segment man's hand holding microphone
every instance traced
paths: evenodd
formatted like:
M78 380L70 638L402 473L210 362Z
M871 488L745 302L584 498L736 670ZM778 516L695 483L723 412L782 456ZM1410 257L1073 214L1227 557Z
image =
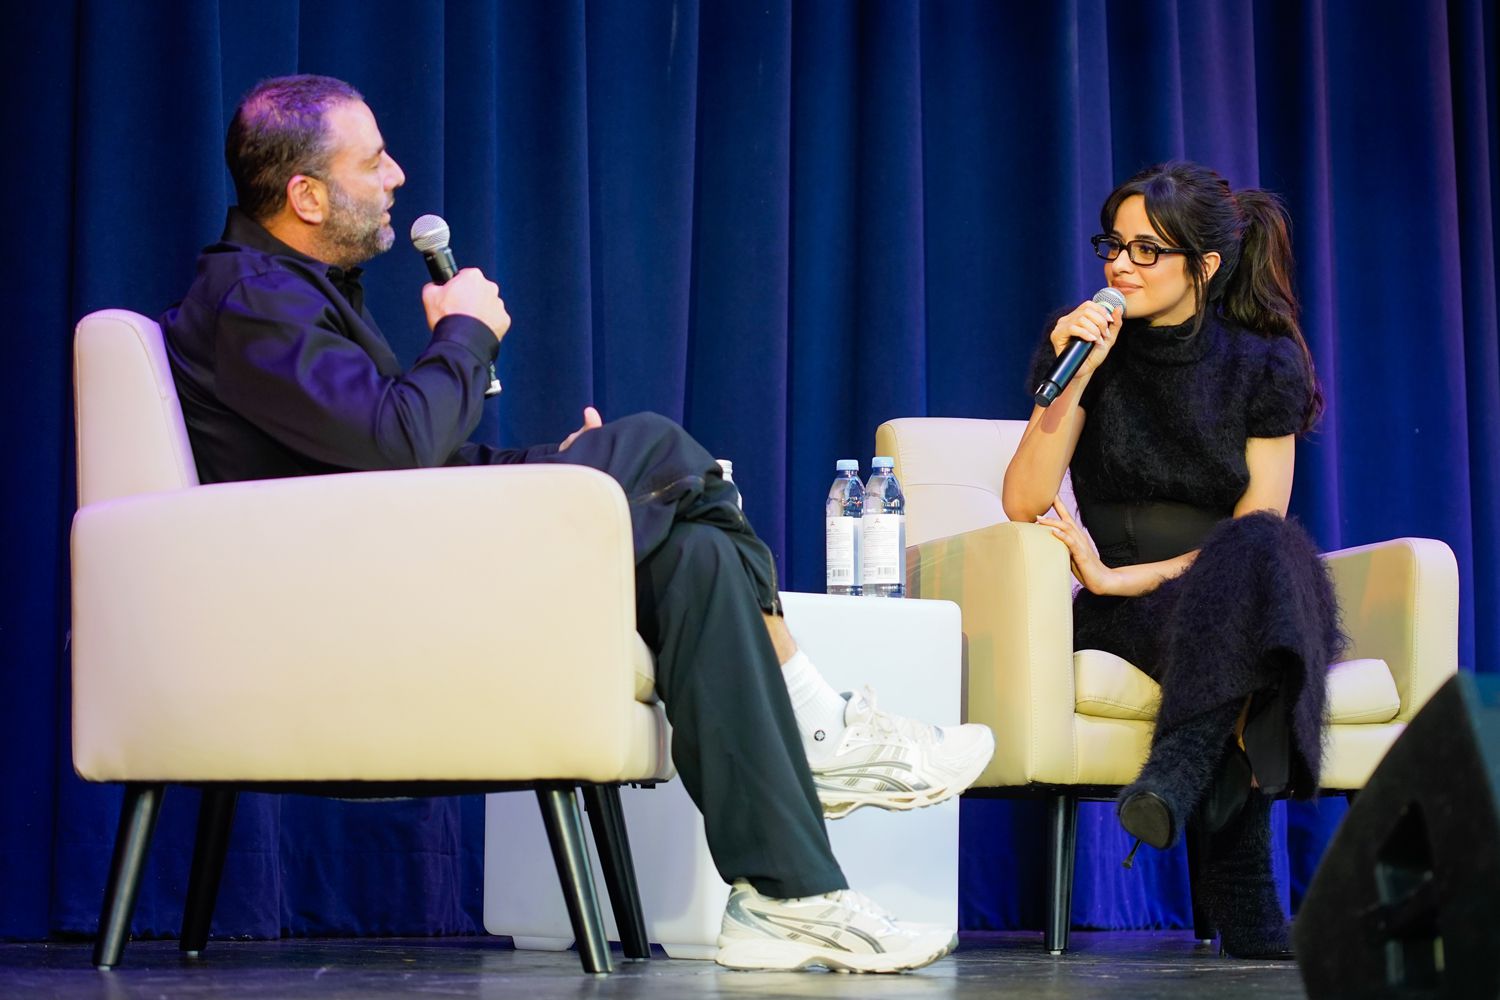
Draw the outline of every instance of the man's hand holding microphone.
M463 268L451 279L442 284L430 283L423 287L422 298L429 328L435 328L439 320L449 315L466 315L478 319L490 328L497 340L502 340L510 326L511 319L499 294L498 284L488 279L478 268Z

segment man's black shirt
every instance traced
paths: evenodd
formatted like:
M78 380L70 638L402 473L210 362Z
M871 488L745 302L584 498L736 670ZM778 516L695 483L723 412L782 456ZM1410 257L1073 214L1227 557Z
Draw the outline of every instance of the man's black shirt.
M436 325L431 343L405 372L364 305L359 268L346 269L320 262L287 246L238 209L230 208L222 241L205 248L186 298L160 317L168 354L202 483L341 472L464 464L505 464L555 450L550 444L525 452L465 443L478 423L498 342L485 323L468 316L447 316Z

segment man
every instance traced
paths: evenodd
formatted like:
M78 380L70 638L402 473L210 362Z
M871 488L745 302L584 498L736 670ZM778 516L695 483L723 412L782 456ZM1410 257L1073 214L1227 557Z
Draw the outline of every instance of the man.
M511 322L497 286L474 268L421 292L432 341L404 372L363 304L359 264L393 245L390 211L405 175L386 150L373 114L352 86L326 77L300 76L267 80L245 96L230 125L225 154L238 193L221 242L205 249L188 296L161 319L202 482L439 465L567 462L599 468L618 479L630 500L637 565L637 627L657 657L657 687L673 728L673 758L686 788L704 815L708 842L719 872L734 886L724 919L719 962L732 967L796 969L815 964L888 972L925 965L952 949L952 929L899 923L848 888L827 841L822 812L840 816L861 805L904 810L941 801L967 788L991 757L994 739L984 726L930 727L878 712L869 698L834 692L792 640L780 616L771 554L750 528L711 456L676 424L646 413L606 424L588 407L581 427L560 444L503 450L466 441L479 420L490 367Z

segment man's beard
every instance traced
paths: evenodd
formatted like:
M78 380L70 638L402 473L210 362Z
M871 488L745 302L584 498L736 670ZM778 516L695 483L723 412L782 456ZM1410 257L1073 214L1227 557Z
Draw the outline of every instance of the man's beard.
M362 204L335 182L329 182L330 212L323 226L322 234L329 262L345 267L358 265L391 248L394 242L394 231L390 225L382 223L381 216L386 210L385 204Z

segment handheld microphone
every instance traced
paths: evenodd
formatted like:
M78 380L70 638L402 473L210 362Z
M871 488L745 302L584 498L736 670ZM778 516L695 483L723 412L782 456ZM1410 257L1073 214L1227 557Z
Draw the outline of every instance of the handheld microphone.
M1074 337L1057 359L1050 373L1034 392L1034 399L1037 405L1045 408L1059 396L1074 376L1094 346L1093 342ZM1123 295L1111 286L1101 289L1091 300L1101 306L1112 316L1116 311L1123 311L1126 305Z
M441 285L452 279L458 271L450 245L450 227L440 216L428 214L417 218L410 229L410 238L415 248L422 253L433 283ZM497 394L502 390L493 363L489 367L490 382L485 392L486 398Z

